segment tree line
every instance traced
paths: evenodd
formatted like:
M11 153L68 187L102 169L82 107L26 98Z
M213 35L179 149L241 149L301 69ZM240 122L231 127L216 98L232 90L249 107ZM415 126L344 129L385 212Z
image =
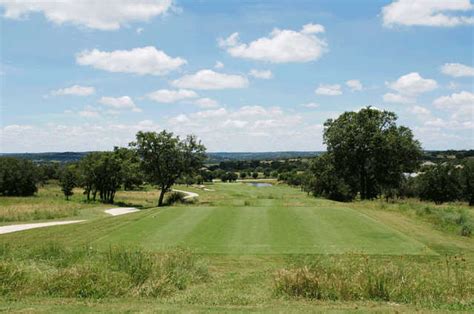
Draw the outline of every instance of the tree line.
M153 132L137 132L135 141L130 143L128 148L121 148L115 147L113 151L107 152L94 152L86 155L77 162L56 168L47 175L43 173L45 165L36 165L29 160L9 157L0 157L0 195L9 196L30 196L37 192L37 187L45 178L58 179L62 190L67 199L72 196L74 187L82 187L86 201L94 201L99 200L105 203L113 203L117 191L122 188L128 190L137 188L146 183L157 186L160 191L158 206L163 206L164 196L180 178L196 175L206 159L206 148L195 136L189 135L184 140L170 132L163 131L159 133Z

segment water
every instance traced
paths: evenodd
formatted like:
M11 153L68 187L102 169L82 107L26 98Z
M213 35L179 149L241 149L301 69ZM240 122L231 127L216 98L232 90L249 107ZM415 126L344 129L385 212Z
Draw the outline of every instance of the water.
M246 184L252 186L257 187L270 187L273 185L269 183L264 183L250 182L252 183L248 183Z

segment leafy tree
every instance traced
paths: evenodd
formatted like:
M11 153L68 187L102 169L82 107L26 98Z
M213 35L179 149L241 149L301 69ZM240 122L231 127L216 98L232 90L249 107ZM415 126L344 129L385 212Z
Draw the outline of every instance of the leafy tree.
M204 145L193 136L188 136L185 140L181 140L178 136L174 136L172 132L163 131L159 133L153 132L140 132L136 133L136 141L130 144L136 151L141 160L141 167L149 183L156 184L160 189L160 194L158 202L158 206L163 206L163 201L165 193L170 190L177 180L184 175L194 175L201 167L206 157Z
M6 196L30 196L37 192L37 187L36 185L39 181L37 167L30 160L8 157L0 157L0 194Z
M84 156L78 163L78 184L84 188L84 195L86 195L87 201L94 200L95 202L98 189L99 171L98 167L101 156L101 152L94 152Z
M470 206L474 206L474 159L468 159L463 165L460 176L462 192L462 198L469 203Z
M349 194L360 193L361 199L372 199L390 189L397 188L401 185L404 172L413 172L418 166L422 156L420 143L413 138L413 134L409 128L396 125L397 116L394 112L382 111L368 107L355 112L345 112L336 119L326 120L324 134L324 142L327 146L327 150L333 163L335 174L340 182L337 185L344 189L350 189Z
M124 173L126 172L124 167L127 167L127 161L122 159L123 155L118 151L112 152L97 152L91 153L82 158L78 164L79 176L78 180L83 189L88 201L91 199L95 201L98 194L101 201L105 203L113 203L116 192L122 185L126 176Z
M66 198L66 200L69 200L69 197L73 195L73 190L75 186L76 188L77 182L77 175L75 170L71 167L65 167L62 172L59 182L61 187L61 189Z
M321 196L332 200L341 201L350 201L354 199L355 195L354 191L350 187L343 178L338 175L332 155L328 153L325 153L315 159L311 165L311 172L313 176L308 183L309 185L308 189L312 192L314 196Z
M264 170L264 174L265 178L267 178L271 177L271 169L267 168Z
M253 172L252 174L252 178L255 179L257 179L259 175L259 173L257 172Z
M243 171L244 172L240 172L240 179L245 179L247 177L247 173Z
M135 190L140 188L143 183L144 179L143 174L140 168L140 161L139 157L135 151L127 148L121 147L114 147L114 152L120 159L122 164L122 168L123 182L124 190Z
M441 164L434 167L419 176L419 192L421 200L428 200L433 201L437 204L441 204L445 202L454 201L458 199L462 192L462 187L460 183L460 171L451 165L447 164Z

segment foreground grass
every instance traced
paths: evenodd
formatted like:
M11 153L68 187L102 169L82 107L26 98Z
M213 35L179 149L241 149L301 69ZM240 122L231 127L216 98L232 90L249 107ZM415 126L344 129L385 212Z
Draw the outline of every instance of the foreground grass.
M433 308L445 306L455 309L472 309L474 305L474 273L464 257L448 257L444 259L423 262L406 258L376 259L365 256L334 256L330 257L315 257L298 259L289 266L276 272L274 289L277 294L293 297L322 300L357 301L368 300L415 304L419 304Z
M179 290L184 290L189 284L206 280L208 276L207 266L186 250L177 249L164 254L159 254L139 249L134 250L117 247L112 247L104 251L99 251L90 247L68 248L52 243L38 247L30 248L15 248L5 245L0 248L0 295L12 297L32 296L63 297L98 299L109 297L136 296L154 297L167 295Z

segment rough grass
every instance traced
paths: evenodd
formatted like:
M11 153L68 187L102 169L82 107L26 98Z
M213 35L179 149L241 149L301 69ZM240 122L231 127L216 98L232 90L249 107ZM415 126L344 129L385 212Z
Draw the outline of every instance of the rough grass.
M303 259L292 263L288 267L278 270L274 276L274 290L277 295L321 300L356 301L366 300L418 304L434 307L442 306L460 309L474 308L474 272L464 258L455 256L433 261L420 261L403 258L395 258L388 260L373 259L367 256L339 256L337 257L315 257Z
M366 201L354 203L354 206L382 210L395 211L423 221L432 224L435 228L455 234L470 237L474 231L474 209L462 203L451 203L440 205L428 202L423 202L413 199L407 199L405 200L398 200L391 203L383 201Z
M117 247L113 247L105 251L96 250L90 247L68 248L53 243L31 249L3 246L0 251L0 295L14 297L35 296L87 298L98 299L108 297L136 296L157 297L171 294L176 291L185 289L191 284L204 281L208 279L207 265L189 251L182 249L176 249L164 254L159 254L140 249L128 249Z

